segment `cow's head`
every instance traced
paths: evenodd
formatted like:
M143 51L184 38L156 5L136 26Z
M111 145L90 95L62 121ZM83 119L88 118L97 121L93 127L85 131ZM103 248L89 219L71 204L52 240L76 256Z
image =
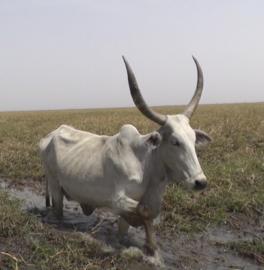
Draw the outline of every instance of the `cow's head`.
M187 186L199 190L205 188L207 184L206 178L202 170L197 157L195 146L206 144L212 140L204 131L193 129L190 125L190 119L197 107L202 94L203 84L203 76L201 68L197 60L193 57L197 70L198 77L197 82L197 86L193 97L189 103L186 109L182 114L170 115L163 115L154 111L149 107L148 107L141 94L134 74L126 59L123 57L126 66L130 91L134 102L138 109L148 118L161 126L159 130L162 139L157 150L160 155L161 161L163 163L167 173L168 179L177 182L182 182Z

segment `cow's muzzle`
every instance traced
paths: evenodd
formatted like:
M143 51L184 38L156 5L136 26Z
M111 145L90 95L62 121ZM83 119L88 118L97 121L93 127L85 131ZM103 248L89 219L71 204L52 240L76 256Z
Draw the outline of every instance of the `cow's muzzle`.
M194 189L197 190L202 190L206 188L207 184L207 180L205 179L197 179L199 180L195 180L194 183Z

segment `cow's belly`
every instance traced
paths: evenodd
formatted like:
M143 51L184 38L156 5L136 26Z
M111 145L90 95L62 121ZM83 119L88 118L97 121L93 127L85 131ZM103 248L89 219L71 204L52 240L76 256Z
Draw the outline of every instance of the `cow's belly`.
M66 177L61 175L59 179L60 184L66 193L71 199L80 203L85 203L92 206L97 207L109 207L111 208L115 199L119 197L120 191L124 191L125 195L139 202L145 191L145 186L141 183L137 183L134 181L124 179L120 180L120 179L94 178L86 179Z
M114 186L106 182L101 179L84 179L86 180L78 179L65 178L60 181L60 184L64 190L71 199L80 203L85 203L95 207L106 206L110 206L115 192Z

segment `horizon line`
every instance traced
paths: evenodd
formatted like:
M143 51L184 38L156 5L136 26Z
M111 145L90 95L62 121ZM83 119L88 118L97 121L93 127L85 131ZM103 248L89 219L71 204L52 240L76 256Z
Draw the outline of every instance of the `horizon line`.
M30 110L24 109L26 110L21 109L15 110L3 110L5 111L0 110L0 113L10 113L15 112L13 113L20 112L40 112L59 111L63 111L92 110L101 110L106 109L104 110L117 109L131 109L135 108L136 110L136 106L121 107L117 106L118 107L95 107L83 108L85 107L77 108L63 108L39 109L28 109ZM258 101L254 102L236 102L216 103L202 103L198 105L201 106L210 106L217 105L215 106L224 105L234 105L253 104L264 104L264 101ZM148 106L151 108L172 107L184 107L188 105L156 105L154 106Z

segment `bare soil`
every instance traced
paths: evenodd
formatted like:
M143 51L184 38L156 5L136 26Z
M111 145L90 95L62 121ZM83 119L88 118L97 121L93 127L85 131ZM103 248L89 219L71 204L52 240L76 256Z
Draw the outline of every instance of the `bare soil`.
M207 270L244 269L257 270L264 269L263 263L256 258L246 258L227 248L226 243L245 240L264 239L264 220L249 220L241 215L233 215L226 223L219 226L206 228L203 232L193 234L180 232L176 233L172 233L164 231L157 231L158 244L160 248L155 257L148 257L142 253L144 242L144 230L141 228L136 228L130 227L129 233L125 240L119 241L117 230L117 216L104 209L96 210L93 214L88 217L83 214L78 204L74 202L65 201L64 206L64 217L62 222L58 222L55 218L47 217L47 211L44 206L45 202L42 192L45 189L39 184L21 181L19 185L13 183L9 181L0 180L0 187L7 190L12 196L23 201L23 210L30 212L39 217L42 222L52 224L59 230L68 230L84 232L95 240L106 244L109 254L119 254L124 257L128 256L129 252L139 252L144 260L148 265L138 262L130 264L129 269L138 269L142 270L153 269L200 269Z

